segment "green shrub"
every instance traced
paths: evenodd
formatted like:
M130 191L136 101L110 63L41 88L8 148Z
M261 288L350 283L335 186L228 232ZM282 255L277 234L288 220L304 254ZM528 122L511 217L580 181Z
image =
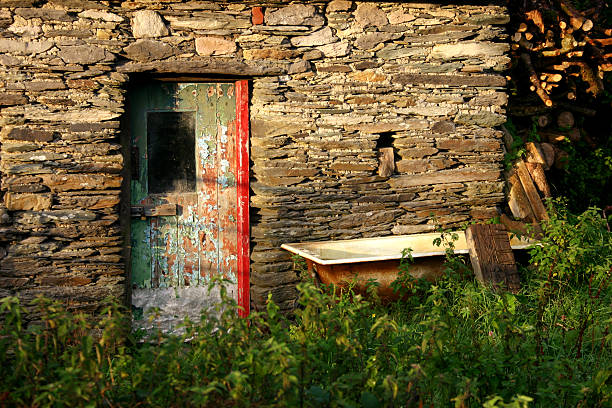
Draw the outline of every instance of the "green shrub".
M6 298L1 303L0 352L0 406L74 407L79 406L233 406L364 407L419 406L492 407L560 406L603 407L612 405L612 295L609 283L612 254L610 234L595 209L573 217L558 205L543 228L545 233L540 245L531 248L532 264L521 268L524 286L518 294L495 292L475 282L467 272L466 260L452 254L452 236L442 235L439 241L447 244L447 274L433 285L408 278L410 264L406 256L396 288L405 295L401 301L386 305L346 290L320 286L306 280L299 284L300 306L293 316L285 316L271 300L266 311L253 313L246 319L237 318L235 301L226 298L217 315L203 315L199 322L185 321L183 336L150 333L139 340L123 329L128 326L124 310L111 300L97 322L82 315L73 315L54 302L40 298L35 305L42 319L38 324L24 325L24 307L14 298Z
M599 206L603 207L612 203L612 137L607 136L596 148L583 141L575 143L566 143L562 147L568 154L567 163L562 170L558 171L556 177L553 175L552 180L557 190L561 191L569 200L572 211L581 212L592 206Z

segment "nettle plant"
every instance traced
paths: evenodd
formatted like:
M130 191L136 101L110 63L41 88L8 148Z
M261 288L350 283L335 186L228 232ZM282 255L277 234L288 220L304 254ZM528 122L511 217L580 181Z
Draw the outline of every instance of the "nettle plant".
M610 307L609 300L610 285L612 281L612 238L607 221L596 208L591 208L579 215L568 213L566 203L562 200L548 202L548 211L550 219L542 224L544 234L539 243L530 250L532 269L533 273L530 277L538 303L536 333L537 351L540 356L554 332L545 326L555 325L562 327L569 338L575 340L574 349L577 358L581 358L585 333L590 329L592 338L602 338L603 342L609 331L609 325L602 327L594 324L596 319L600 317L602 308ZM564 304L560 301L568 294L576 294L577 303Z

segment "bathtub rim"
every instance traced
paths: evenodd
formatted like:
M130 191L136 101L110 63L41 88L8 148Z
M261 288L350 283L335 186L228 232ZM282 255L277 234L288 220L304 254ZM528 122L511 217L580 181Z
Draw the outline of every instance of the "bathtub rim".
M413 251L411 254L413 258L417 258L435 256L445 256L445 248L442 246L438 247L433 244L433 240L442 236L441 233L434 232L432 233L427 233L403 235L394 235L379 237L362 238L341 240L311 241L281 244L281 248L321 265L330 265L395 260L402 259L401 249L397 254L335 259L323 259L309 251L308 247L317 246L350 244L355 242L362 243L398 240L407 239L416 239L423 240L430 239L430 246L431 250L425 251ZM519 250L527 248L537 242L525 237L520 237L508 231L511 246L513 250ZM454 254L468 254L468 250L464 231L452 231L448 234L456 234L460 237L455 243Z

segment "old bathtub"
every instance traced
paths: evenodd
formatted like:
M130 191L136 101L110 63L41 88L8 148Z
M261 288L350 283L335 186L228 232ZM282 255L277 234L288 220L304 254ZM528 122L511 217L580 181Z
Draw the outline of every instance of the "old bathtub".
M397 278L399 262L402 256L402 251L407 248L413 249L411 253L414 261L409 270L411 275L417 278L424 278L433 281L443 273L445 248L434 244L434 240L441 237L440 233L425 233L420 234L344 240L282 244L281 248L303 257L306 261L310 274L322 283L343 286L354 280L356 291L363 292L368 281L372 279L378 283L380 297L387 298L395 297L390 285ZM468 248L464 232L456 231L458 239L454 241L454 253L459 254L468 254ZM509 235L511 247L515 250L525 248L532 244L530 240L519 238L513 235Z

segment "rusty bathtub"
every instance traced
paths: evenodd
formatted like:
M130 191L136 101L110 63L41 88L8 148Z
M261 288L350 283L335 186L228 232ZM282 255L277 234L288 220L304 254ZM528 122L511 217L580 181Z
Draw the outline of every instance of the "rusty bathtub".
M391 283L397 278L399 262L402 256L402 251L407 248L412 249L413 262L410 267L410 274L416 278L424 278L433 281L444 272L445 247L434 245L434 240L441 237L440 233L425 233L419 234L345 240L282 244L281 248L305 258L310 274L324 284L333 284L344 286L353 281L358 292L363 292L368 281L372 279L378 283L381 298L395 298ZM464 232L456 231L458 239L454 241L454 253L468 255L468 248ZM515 250L527 248L532 242L509 234L511 247Z

